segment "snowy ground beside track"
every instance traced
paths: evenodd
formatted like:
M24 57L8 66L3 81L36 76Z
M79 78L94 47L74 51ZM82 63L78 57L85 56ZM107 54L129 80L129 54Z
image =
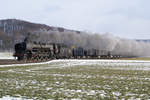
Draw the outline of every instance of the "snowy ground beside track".
M67 59L63 59L59 60L54 60L46 62L38 63L22 64L18 64L4 65L0 65L0 67L6 67L21 66L37 65L40 65L47 64L47 66L50 65L57 65L55 66L53 67L66 67L81 66L88 65L92 66L96 66L108 68L120 69L125 70L150 70L150 61L134 60L101 60L103 59L99 60L85 60L69 59L71 60ZM123 67L120 67L121 66Z

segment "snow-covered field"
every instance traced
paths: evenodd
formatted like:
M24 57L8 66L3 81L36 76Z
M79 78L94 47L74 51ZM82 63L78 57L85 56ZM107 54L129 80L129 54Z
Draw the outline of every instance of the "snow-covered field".
M101 60L103 59L99 60L95 59L96 60L79 60L75 59L71 60L73 59L67 60L69 59L63 60L63 59L61 60L54 60L46 62L38 63L22 64L18 64L4 65L0 65L0 67L6 67L21 66L37 65L41 65L46 64L51 65L55 64L57 69L57 67L65 67L80 66L86 66L84 65L92 66L90 65L94 66L98 66L104 68L102 67L109 68L117 69L128 70L150 70L150 61L134 60ZM123 67L120 67L121 66Z
M111 100L113 99L118 100L122 99L123 100L127 99L131 100L135 100L150 99L150 61L134 60L76 60L71 60L54 60L47 62L32 64L4 65L0 65L0 100L30 100L39 99L54 100L58 99L63 100L80 100L85 99L96 100L107 99Z
M8 52L0 52L0 59L14 59L13 54L14 53Z

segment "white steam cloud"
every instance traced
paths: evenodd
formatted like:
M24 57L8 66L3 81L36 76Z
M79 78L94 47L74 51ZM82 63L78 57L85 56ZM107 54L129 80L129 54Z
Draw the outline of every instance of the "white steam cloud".
M57 43L62 43L66 44L70 46L82 47L86 49L90 49L92 48L100 50L112 51L110 52L115 55L128 56L150 56L150 43L141 42L134 40L124 39L117 37L116 37L112 35L107 33L105 34L92 34L83 32L79 33L73 32L69 31L71 32L55 32L47 33L46 36L42 34L39 34L40 39L38 40L41 41Z

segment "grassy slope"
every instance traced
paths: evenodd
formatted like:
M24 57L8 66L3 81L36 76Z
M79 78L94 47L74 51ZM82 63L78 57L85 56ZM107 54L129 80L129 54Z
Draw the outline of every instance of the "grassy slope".
M15 97L22 96L25 98L42 99L59 99L61 100L63 98L67 99L76 98L82 98L89 100L108 99L112 100L118 98L118 99L122 98L129 99L141 98L146 99L150 98L150 72L148 71L132 71L109 69L103 68L105 67L95 66L81 66L62 68L56 68L52 67L55 65L44 65L42 66L32 66L7 68L0 68L0 97L7 95L9 95Z

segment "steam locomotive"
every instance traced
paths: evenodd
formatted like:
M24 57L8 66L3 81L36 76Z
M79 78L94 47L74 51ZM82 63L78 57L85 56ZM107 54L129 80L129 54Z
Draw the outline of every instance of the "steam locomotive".
M27 42L26 41L19 43L15 44L15 48L14 46L15 51L13 56L19 60L35 60L39 61L55 59L86 59L86 58L90 59L94 58L99 59L106 59L115 58L119 58L119 56L113 56L112 57L111 52L103 50L91 49L85 49L81 47L68 46L64 44L58 43L43 43L31 42Z

